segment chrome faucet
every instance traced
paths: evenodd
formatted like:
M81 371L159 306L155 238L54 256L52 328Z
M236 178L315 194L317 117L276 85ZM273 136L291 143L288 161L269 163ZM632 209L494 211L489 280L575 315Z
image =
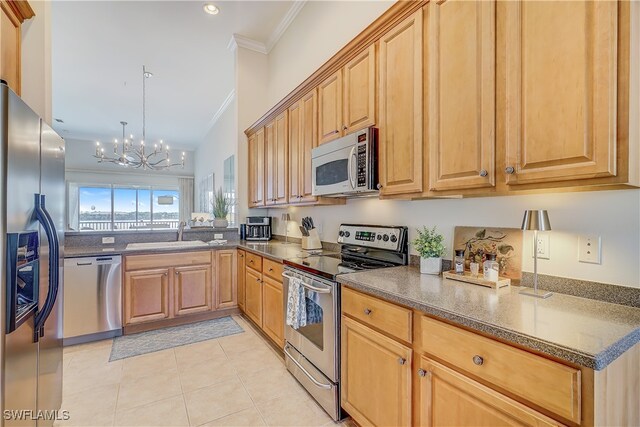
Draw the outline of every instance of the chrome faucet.
M177 239L177 241L182 241L183 239L183 234L186 223L185 221L181 221L179 224Z

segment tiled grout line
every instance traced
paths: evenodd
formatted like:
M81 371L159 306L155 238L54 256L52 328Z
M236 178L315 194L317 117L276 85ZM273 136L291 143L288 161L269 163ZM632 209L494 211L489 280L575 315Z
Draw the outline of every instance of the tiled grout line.
M180 369L178 365L178 362L177 355L174 347L173 351L174 359L176 363L176 367L178 374L178 379L180 384L181 394L182 399L184 408L187 418L187 422L189 426L191 426L191 422L189 413L186 401L185 391L184 391L182 383L182 378L180 375Z

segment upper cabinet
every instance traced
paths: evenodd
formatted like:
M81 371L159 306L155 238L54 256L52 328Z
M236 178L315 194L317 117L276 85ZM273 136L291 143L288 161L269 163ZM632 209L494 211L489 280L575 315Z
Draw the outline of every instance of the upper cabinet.
M505 172L507 184L526 184L616 176L616 142L618 50L618 11L620 4L615 1L564 1L544 2L516 1L505 4L506 118L505 129L506 159Z
M31 18L36 15L27 1L14 1L0 0L0 79L5 80L10 88L17 94L21 95L21 24L27 19Z
M376 123L376 70L377 66L376 57L376 45L371 45L368 49L358 55L353 59L344 67L343 80L343 134L348 134L373 125Z
M261 129L250 137L248 143L248 169L249 179L248 181L249 207L257 207L264 206L265 202L264 192L265 190L265 173L264 169L265 165L265 134L264 129Z
M323 82L318 86L319 100L319 140L320 144L330 141L342 136L343 127L342 122L342 108L343 104L342 95L342 70L339 70Z
M317 127L317 91L314 89L288 109L289 121L289 204L306 203L317 201L317 197L312 196L312 182L311 159L312 149L316 147L318 139Z
M423 180L423 92L423 33L423 11L418 11L384 35L379 42L380 50L379 117L379 171L382 185L381 194L388 195L421 192Z
M425 144L428 148L429 190L444 190L489 187L495 184L495 100L496 38L495 1L484 1L447 0L439 2L430 2L426 8L426 20L425 40L428 53L426 68L425 106L427 110Z

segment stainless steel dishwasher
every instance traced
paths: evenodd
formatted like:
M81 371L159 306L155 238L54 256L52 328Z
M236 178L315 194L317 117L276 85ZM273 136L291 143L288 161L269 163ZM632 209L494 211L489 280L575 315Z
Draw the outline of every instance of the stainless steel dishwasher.
M64 345L69 345L114 337L122 334L122 287L121 256L99 256L97 257L71 258L65 259L64 322L63 327Z

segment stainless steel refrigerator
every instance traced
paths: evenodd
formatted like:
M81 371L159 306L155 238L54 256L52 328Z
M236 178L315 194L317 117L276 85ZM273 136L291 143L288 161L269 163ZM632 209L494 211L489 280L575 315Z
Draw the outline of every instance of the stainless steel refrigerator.
M0 292L0 343L2 423L6 426L51 426L62 401L62 319L64 227L64 204L65 196L64 167L65 147L63 139L0 80L0 177L2 188L0 203L0 277L2 285Z

